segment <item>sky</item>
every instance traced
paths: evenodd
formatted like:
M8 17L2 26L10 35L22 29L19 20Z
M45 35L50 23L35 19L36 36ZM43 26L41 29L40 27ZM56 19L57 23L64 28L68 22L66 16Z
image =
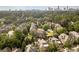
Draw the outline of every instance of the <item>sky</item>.
M28 10L37 9L44 10L48 8L49 7L57 8L57 6L0 6L0 10L7 10L11 9L12 10L17 10L15 9L20 10L20 9L23 10ZM79 8L79 6L69 6L69 8ZM60 8L63 8L67 6L65 6L60 6Z

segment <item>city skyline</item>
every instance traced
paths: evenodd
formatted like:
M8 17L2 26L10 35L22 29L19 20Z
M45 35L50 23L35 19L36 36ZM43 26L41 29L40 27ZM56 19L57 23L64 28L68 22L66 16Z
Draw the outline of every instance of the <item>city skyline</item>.
M30 10L34 9L41 10L47 10L48 8L49 7L54 8L54 9L59 7L57 6L0 6L0 10L10 10L8 9L15 10ZM79 9L79 6L68 6L68 8L70 8ZM67 8L67 6L59 6L60 9Z

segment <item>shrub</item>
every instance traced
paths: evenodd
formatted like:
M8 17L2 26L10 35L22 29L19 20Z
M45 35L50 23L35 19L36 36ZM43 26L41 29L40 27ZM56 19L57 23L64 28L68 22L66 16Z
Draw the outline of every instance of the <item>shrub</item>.
M67 41L64 43L64 47L71 48L72 46L73 45L69 42L71 41Z
M25 37L23 33L21 32L23 31L17 30L14 32L14 36L10 38L6 41L6 46L10 47L13 48L11 47L16 47L21 48L22 42L23 42Z
M79 21L79 16L77 15L75 15L72 20L74 22Z
M22 43L22 46L21 47L22 51L25 51L25 48L26 44L24 40Z
M72 25L74 26L74 30L78 32L79 32L79 21L77 21Z
M22 32L23 32L24 35L27 35L28 33L28 29L26 28L24 28Z
M63 27L67 27L70 21L71 20L65 19L64 19L60 21L60 23Z
M0 35L0 49L6 48L5 47L9 47L12 48L12 47L19 47L19 46L22 46L20 44L17 43L20 42L17 39L16 40L14 36L13 36L10 38L4 33ZM18 45L17 44L18 44Z
M64 47L71 48L73 45L75 41L75 39L72 39L70 36L69 39L64 43Z
M13 36L12 37L5 40L5 46L7 47L11 47L9 48L15 47L20 48L21 46L21 41L15 38L17 37Z
M31 22L27 22L26 26L28 31L29 32L31 24Z
M75 43L76 45L79 44L79 38L75 39L74 45Z
M67 28L68 31L74 31L74 28L73 24L69 24Z
M58 51L58 45L54 40L53 42L49 42L48 51L50 52L54 52Z
M25 37L24 41L25 39L26 44L29 44L33 42L34 40L33 41L33 36L32 35L28 33L29 34Z
M52 34L54 34L52 30L49 29L47 33L47 37L50 37L54 35Z
M5 23L1 21L0 21L0 27Z
M8 38L6 34L7 33L4 33L0 35L0 49L1 49L5 48L6 42L7 39L8 41Z
M12 30L15 30L16 28L16 26L14 25L12 25Z
M53 22L59 23L60 21L61 19L62 21L62 16L60 15L56 15L54 18Z
M67 32L66 31L66 29L64 28L62 28L55 31L59 34Z
M14 32L14 36L15 36L17 40L19 40L23 41L24 39L24 34L21 32L23 31L17 30Z
M44 24L43 26L42 24L42 28L47 31L48 28L49 30L49 25L48 24Z
M10 37L7 41L6 39L6 47L10 47L11 48L16 46L15 43L15 39L11 37L11 39Z
M53 35L54 37L58 37L59 34L54 30Z

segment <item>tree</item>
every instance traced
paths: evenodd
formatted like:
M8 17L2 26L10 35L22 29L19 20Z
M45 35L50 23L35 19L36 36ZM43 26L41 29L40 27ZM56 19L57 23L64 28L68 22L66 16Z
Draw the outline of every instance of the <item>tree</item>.
M69 23L68 27L66 29L69 31L74 31L74 27L73 24Z
M23 42L25 37L23 33L21 32L23 31L18 30L14 32L14 39L15 43L14 41L15 44L13 44L17 46L15 47L21 48L22 44L22 42Z
M17 40L19 40L23 41L24 39L25 38L23 33L21 32L23 31L17 30L14 32L14 34Z
M76 16L73 16L72 21L74 22L79 21L79 16L78 15L74 15Z
M67 27L70 22L70 20L66 19L62 20L61 19L60 23L63 27Z
M79 32L79 21L77 21L72 25L74 26L74 30L78 32Z
M62 20L62 16L60 15L56 15L54 18L53 22L58 23Z

